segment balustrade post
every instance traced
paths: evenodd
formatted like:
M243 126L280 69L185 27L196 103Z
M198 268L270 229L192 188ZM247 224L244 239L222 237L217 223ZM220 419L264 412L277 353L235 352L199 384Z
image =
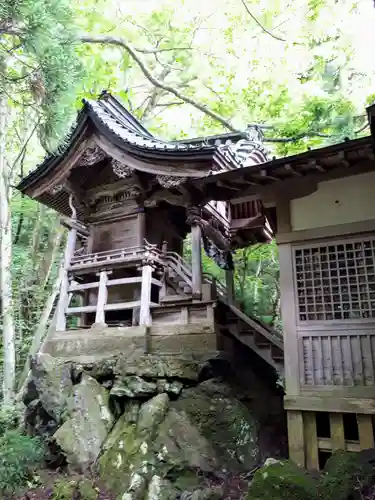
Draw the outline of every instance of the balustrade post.
M107 325L105 322L105 306L107 302L107 297L108 293L107 290L107 286L108 276L106 271L101 271L99 275L99 284L96 313L94 327L106 327Z
M151 289L152 271L152 267L147 259L142 268L141 298L140 310L140 314L139 325L143 325L148 326L151 324L150 305L151 301Z
M191 225L191 237L192 259L192 295L193 299L201 300L202 294L202 268L201 245L201 228L199 224L200 214L199 209L194 207L189 210L188 214L187 223Z
M64 266L62 279L60 287L60 291L59 298L57 306L56 321L56 331L62 331L66 330L66 310L68 306L68 298L69 282L68 269L70 265L71 259L74 253L76 243L77 235L77 229L70 229L68 235L67 242L64 255Z

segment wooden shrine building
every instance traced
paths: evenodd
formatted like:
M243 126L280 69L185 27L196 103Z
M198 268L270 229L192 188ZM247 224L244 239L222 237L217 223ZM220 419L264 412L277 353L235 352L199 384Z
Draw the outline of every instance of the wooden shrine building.
M194 184L198 190L209 193L216 199L225 199L235 203L259 200L269 213L275 209L275 234L279 250L281 305L284 345L286 393L283 404L287 412L290 455L297 463L316 470L334 449L357 451L374 447L375 431L375 156L375 104L367 109L372 136L362 138L245 168L240 173L231 171L199 180Z
M164 142L155 138L111 95L104 93L97 101L85 101L66 146L61 153L50 156L20 183L19 188L25 194L58 211L69 229L60 294L55 316L55 326L42 348L53 355L70 358L99 356L121 351L129 342L142 344L147 352L199 352L226 349L228 340L235 338L257 360L274 374L285 375L286 394L284 404L288 417L290 455L298 464L319 469L319 460L336 449L358 450L374 447L375 379L375 160L374 152L375 106L369 108L372 136L281 159L269 160L258 128L250 128L242 134L228 134L182 141ZM283 335L240 310L234 298L232 251L259 242L269 242L275 235L279 246ZM226 272L226 283L221 283L202 273L201 248ZM183 241L191 232L192 254L191 265L182 258Z
M229 335L239 338L271 371L283 372L283 346L281 334L239 310L234 303L233 291L232 250L253 242L268 242L273 237L272 217L257 200L234 203L204 199L191 182L212 174L268 160L259 132L253 128L241 134L229 134L187 141L163 142L154 137L111 95L104 92L98 101L85 101L66 147L61 153L47 157L43 163L20 183L19 190L62 214L64 224L70 228L66 250L61 288L56 314L56 325L44 346L45 351L60 357L104 356L121 351L131 342L146 345L148 351L187 352L216 351ZM205 250L226 272L227 285L203 275L201 262L202 242ZM191 232L192 256L191 265L182 258L183 240Z

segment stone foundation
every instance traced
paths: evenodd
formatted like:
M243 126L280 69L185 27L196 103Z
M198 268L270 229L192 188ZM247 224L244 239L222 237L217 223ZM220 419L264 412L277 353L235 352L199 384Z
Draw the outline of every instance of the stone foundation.
M188 325L160 325L153 327L118 327L96 328L56 332L46 341L42 351L54 357L68 360L81 361L93 361L139 349L152 353L181 354L204 354L216 352L217 346L217 338L212 328L206 324Z

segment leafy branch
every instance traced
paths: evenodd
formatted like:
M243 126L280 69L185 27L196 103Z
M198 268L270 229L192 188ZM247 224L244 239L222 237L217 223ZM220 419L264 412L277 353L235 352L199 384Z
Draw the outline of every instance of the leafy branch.
M132 58L136 62L146 78L156 87L174 95L174 96L188 104L193 106L213 119L219 122L229 130L233 132L242 132L237 129L226 119L199 102L183 94L173 87L162 82L153 75L141 58L137 53L136 49L131 46L128 42L121 38L105 35L81 35L79 38L80 41L85 43L106 44L117 46L124 48Z
M274 34L264 27L257 18L253 15L248 6L245 0L241 0L242 3L250 17L251 17L262 30L264 32L272 37L277 40L283 42L287 42L287 40L280 37Z

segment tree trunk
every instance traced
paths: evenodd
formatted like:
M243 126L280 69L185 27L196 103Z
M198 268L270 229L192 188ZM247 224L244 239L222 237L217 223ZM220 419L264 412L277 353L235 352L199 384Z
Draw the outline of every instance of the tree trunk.
M14 399L15 375L15 337L13 315L12 292L11 266L12 254L12 238L10 209L9 202L11 194L9 177L10 173L6 157L7 123L7 110L6 99L2 96L0 99L0 294L2 302L3 349L4 353L3 394L4 403L12 406Z

